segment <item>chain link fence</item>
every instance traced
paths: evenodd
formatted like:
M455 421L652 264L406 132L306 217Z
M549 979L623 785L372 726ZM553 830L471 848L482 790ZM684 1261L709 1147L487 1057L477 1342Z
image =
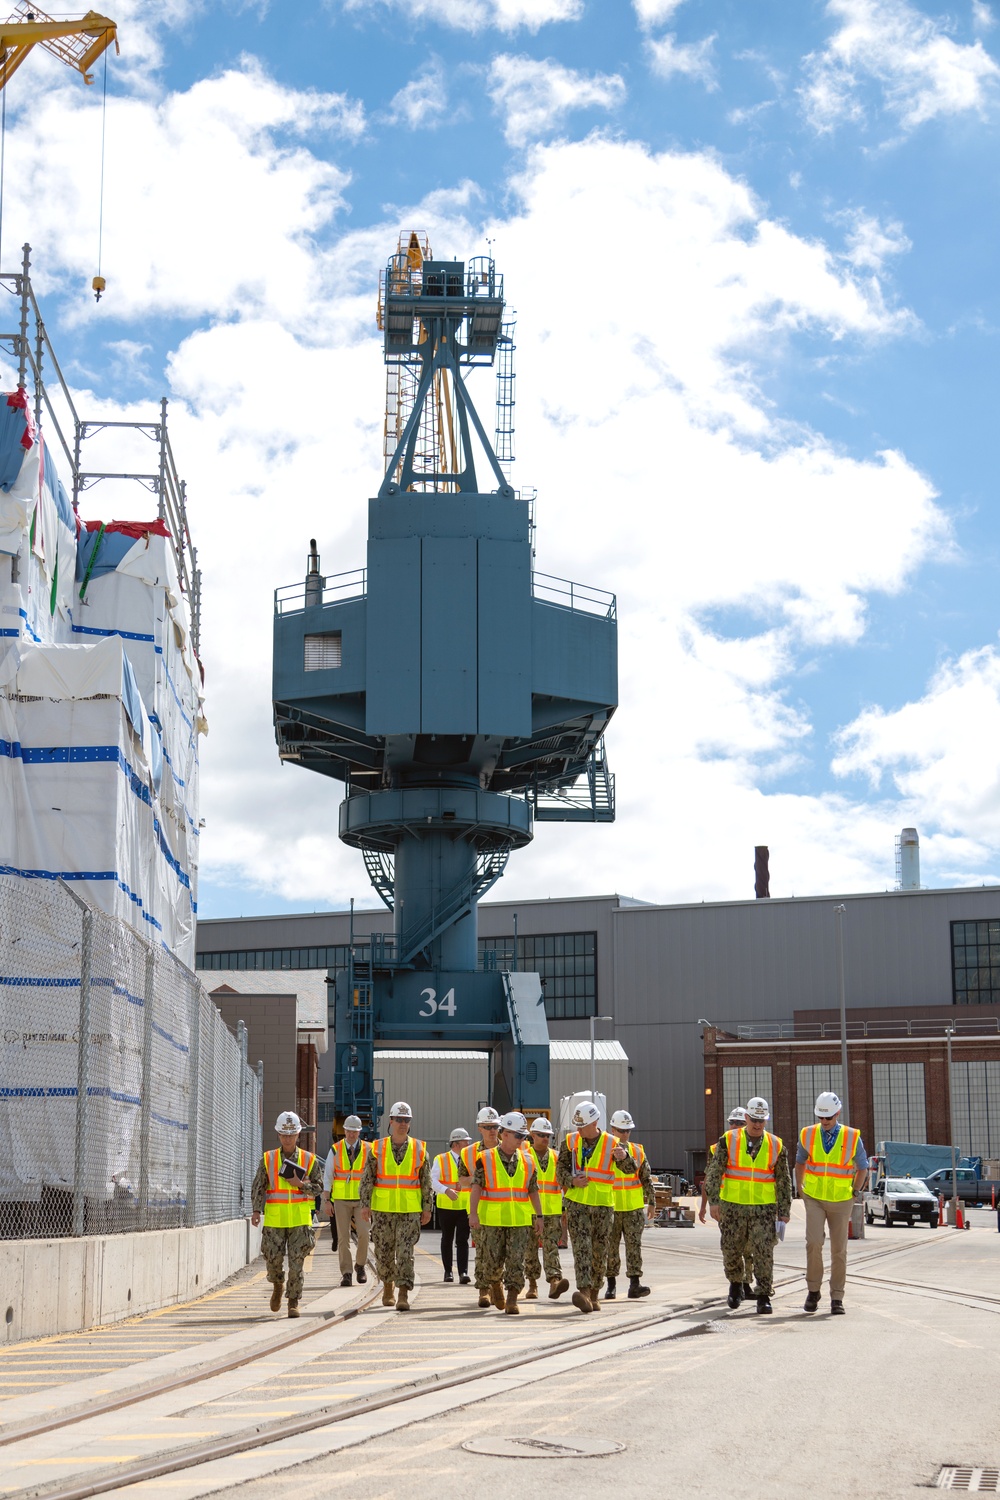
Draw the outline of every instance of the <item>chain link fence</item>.
M245 1028L234 1038L197 976L160 946L145 941L126 923L85 903L66 883L0 877L0 1239L118 1233L213 1223L250 1213L250 1186L261 1152L261 1076L248 1066Z

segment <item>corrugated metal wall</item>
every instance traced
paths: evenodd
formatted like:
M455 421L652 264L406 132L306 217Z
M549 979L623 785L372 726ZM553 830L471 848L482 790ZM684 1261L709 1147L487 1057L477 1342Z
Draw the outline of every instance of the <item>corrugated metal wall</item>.
M489 1096L488 1053L471 1051L427 1052L391 1049L375 1052L375 1075L383 1079L386 1115L381 1124L382 1131L388 1128L387 1112L394 1102L405 1099L414 1112L412 1135L426 1141L435 1156L446 1149L450 1130L461 1125L478 1140L475 1119L479 1107Z

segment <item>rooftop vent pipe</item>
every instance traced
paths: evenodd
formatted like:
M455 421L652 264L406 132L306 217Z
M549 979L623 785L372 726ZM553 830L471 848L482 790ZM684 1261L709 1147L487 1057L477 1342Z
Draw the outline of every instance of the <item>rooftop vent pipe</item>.
M770 898L769 881L769 851L768 846L755 846L755 858L754 862L755 876L755 898Z
M897 888L903 891L920 889L919 850L919 838L917 829L909 827L902 830L896 841L896 862Z

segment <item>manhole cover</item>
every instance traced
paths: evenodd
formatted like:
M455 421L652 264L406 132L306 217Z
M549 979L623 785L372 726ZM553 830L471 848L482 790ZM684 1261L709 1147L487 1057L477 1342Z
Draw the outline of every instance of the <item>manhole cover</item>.
M958 1465L942 1467L936 1481L936 1487L959 1491L993 1494L1000 1494L1000 1468Z
M623 1451L626 1444L586 1437L564 1436L538 1436L507 1437L496 1436L471 1439L461 1444L462 1448L471 1452L493 1456L536 1458L585 1458L609 1455Z

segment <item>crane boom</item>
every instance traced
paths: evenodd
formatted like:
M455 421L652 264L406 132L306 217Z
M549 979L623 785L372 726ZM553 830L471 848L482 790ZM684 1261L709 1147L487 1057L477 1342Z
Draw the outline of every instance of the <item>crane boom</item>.
M19 0L7 22L0 23L0 91L33 48L39 45L81 74L86 84L93 83L93 75L89 70L113 43L118 53L117 24L106 16L90 11L81 17L56 21L25 0Z

